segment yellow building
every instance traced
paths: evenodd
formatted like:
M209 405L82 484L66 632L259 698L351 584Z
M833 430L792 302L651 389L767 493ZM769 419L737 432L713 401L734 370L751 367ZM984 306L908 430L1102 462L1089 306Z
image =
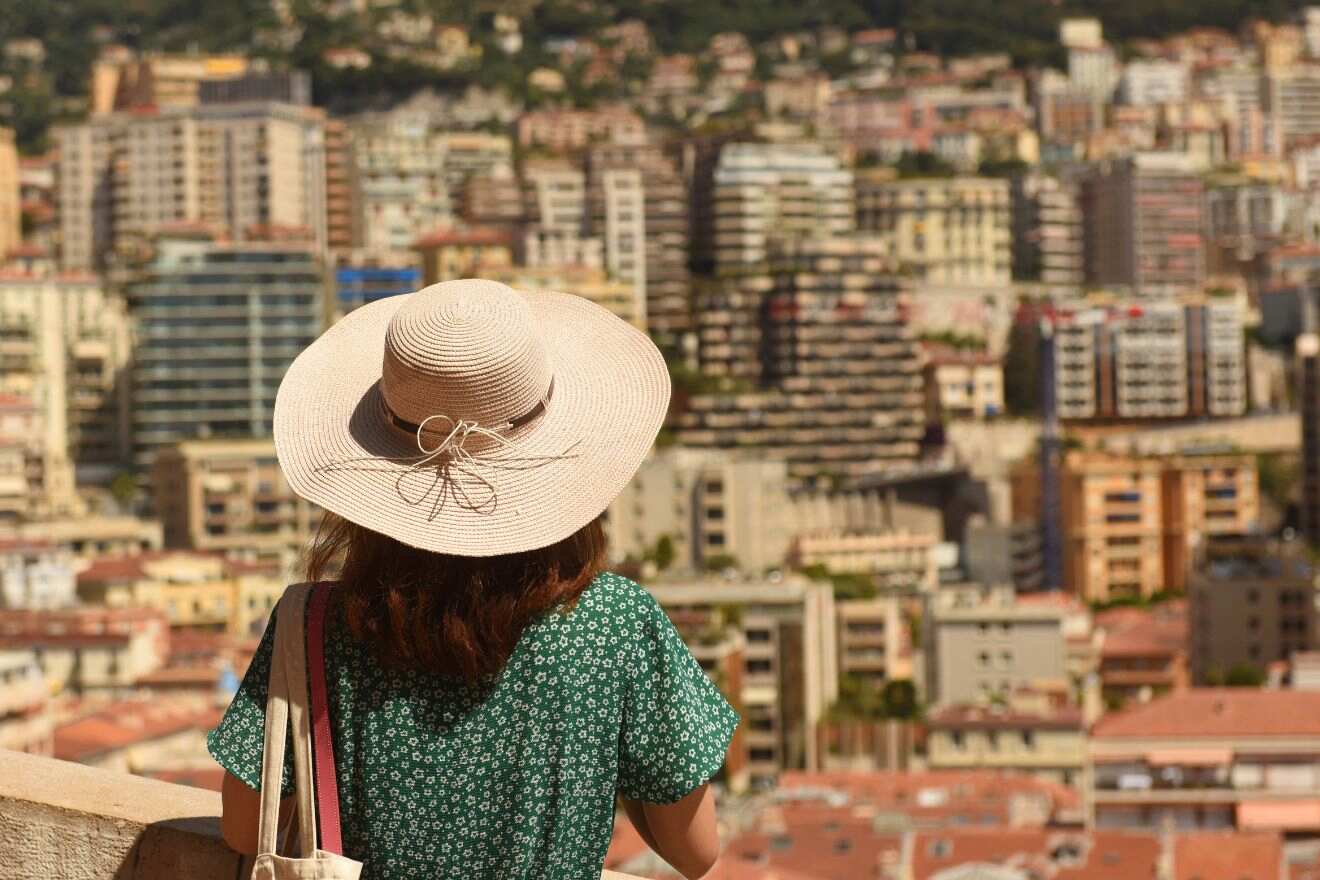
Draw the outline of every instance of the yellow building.
M291 558L302 550L320 523L320 510L292 491L278 466L273 439L210 439L182 442L159 451L154 461L152 482L156 512L163 524L165 542L168 547L204 551L241 552L254 551L268 559Z
M956 284L1004 284L1011 280L1010 192L1006 180L972 177L893 179L886 173L861 173L856 182L858 230L879 235L888 242L888 250L902 270L923 281Z
M153 553L97 560L78 576L78 596L86 603L114 608L148 608L163 612L172 628L222 631L235 635L251 635L259 632L286 586L278 567L234 561L218 555L180 551L164 551Z
M550 265L538 267L510 266L498 269L483 269L482 277L502 282L516 289L529 290L548 290L574 294L594 302L642 330L646 330L644 292L640 297L634 285L611 277L602 269L584 266Z
M472 277L478 274L489 279L492 272L510 268L513 264L512 238L506 233L499 230L478 227L466 229L441 229L415 242L413 248L421 256L424 284L429 285L442 281Z
M1021 705L1021 696L1006 708L966 705L949 706L930 712L926 719L927 735L926 744L928 765L931 770L954 770L977 769L1022 773L1060 784L1082 786L1086 756L1086 741L1081 709L1070 706Z

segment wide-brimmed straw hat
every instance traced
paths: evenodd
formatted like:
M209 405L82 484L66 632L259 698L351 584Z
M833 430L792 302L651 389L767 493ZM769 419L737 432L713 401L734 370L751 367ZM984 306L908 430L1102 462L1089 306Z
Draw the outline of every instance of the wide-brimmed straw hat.
M598 305L577 296L554 292L520 292L493 281L471 279L446 282L363 306L336 323L293 362L279 388L274 413L274 435L279 462L293 491L331 512L419 549L465 556L491 556L542 548L568 537L603 512L634 475L662 426L671 391L665 360L646 335Z

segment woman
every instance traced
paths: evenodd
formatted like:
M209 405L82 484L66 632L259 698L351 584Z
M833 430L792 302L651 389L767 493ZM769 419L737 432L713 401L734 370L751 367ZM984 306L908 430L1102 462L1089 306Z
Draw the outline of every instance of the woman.
M325 638L329 700L347 856L364 862L364 880L404 878L597 880L611 835L617 795L643 840L689 879L708 872L719 851L709 779L718 771L737 720L649 593L625 578L604 572L603 511L633 476L661 427L670 395L666 366L647 336L585 299L557 293L519 293L493 282L465 279L365 305L339 322L294 360L276 396L274 432L279 462L292 489L328 512L307 566L311 581L338 571ZM272 620L237 695L208 743L225 770L223 831L232 847L250 853L255 845L264 715L274 624ZM286 760L285 793L293 791Z

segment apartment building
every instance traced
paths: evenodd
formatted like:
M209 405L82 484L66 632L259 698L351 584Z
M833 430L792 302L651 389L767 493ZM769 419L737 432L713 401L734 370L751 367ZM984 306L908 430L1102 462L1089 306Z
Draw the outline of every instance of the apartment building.
M1071 611L1056 603L1018 601L1010 589L950 588L925 595L922 615L926 702L933 707L964 703L985 704L995 699L1005 700L1022 689L1069 694L1073 685L1069 673L1065 631Z
M783 461L738 458L722 450L699 450L676 446L655 450L607 510L606 527L611 553L616 561L647 558L662 539L667 538L674 552L673 566L679 570L701 570L720 561L756 572L783 565L788 552L792 526L787 487L787 470Z
M41 519L37 521L25 522L0 532L0 541L45 542L74 554L79 564L104 556L117 556L159 550L163 545L163 534L160 522L153 519L142 519L129 515L85 515Z
M461 207L465 190L469 179L511 175L513 166L513 142L507 135L476 131L448 131L439 135L444 157L444 176L448 186L451 210L456 213Z
M741 695L742 715L746 738L748 778L752 785L771 783L785 769L817 769L817 723L837 696L838 666L834 599L830 586L790 576L778 582L740 581L678 582L653 581L647 587L667 613L685 630L701 619L736 623L746 643Z
M1246 412L1248 401L1243 309L1238 302L1194 299L1186 302L1157 302L1067 307L1061 320L1055 321L1053 348L1058 415L1065 420L1145 420L1240 416Z
M1192 677L1197 685L1224 683L1229 674L1246 668L1263 674L1270 663L1289 660L1296 653L1315 649L1318 619L1317 596L1320 583L1304 549L1295 542L1283 543L1257 538L1210 541L1189 583L1188 588Z
M278 465L273 441L268 439L190 440L160 449L154 460L151 481L155 514L163 524L166 547L295 558L319 527L320 510L291 491Z
M1074 178L1032 172L1014 176L1010 183L1012 248L1011 272L1014 279L1033 280L1048 284L1081 286L1084 276L1084 243L1080 185Z
M1011 279L1010 202L1008 182L998 179L971 177L896 179L879 172L859 175L856 184L857 229L883 240L898 272L926 282L988 285L1005 284Z
M412 247L420 257L423 285L430 285L441 281L480 276L484 278L489 271L512 268L514 260L513 240L511 235L500 229L479 227L462 229L438 229L413 243Z
M62 449L51 451L45 442L38 410L30 398L0 393L0 524L14 524L66 512L77 505L72 469Z
M1320 130L1320 65L1312 62L1291 64L1277 69L1264 71L1261 82L1261 98L1262 106L1277 133L1280 148L1285 149L1295 143L1304 142Z
M95 117L125 110L140 110L144 108L185 109L199 105L203 82L240 77L248 71L250 62L246 57L238 55L171 54L155 53L141 55L125 50L107 49L93 62L89 80L90 114Z
M1102 634L1099 664L1101 695L1107 707L1115 708L1132 703L1141 703L1187 687L1191 684L1188 607L1186 601L1172 601L1159 604L1148 609L1124 607L1110 609L1096 614L1095 625Z
M190 108L114 113L56 129L61 266L72 270L101 269L118 260L131 259L160 230L179 223L202 223L225 233L235 242L261 236L270 228L302 230L320 248L327 244L324 121L319 109L276 103L204 105Z
M521 148L541 147L553 152L579 151L598 141L622 144L644 143L646 136L645 123L638 115L625 106L580 110L558 109L527 112L519 117L517 123L517 136Z
M0 607L38 610L67 607L75 603L75 561L70 550L45 540L31 540L6 537L0 533Z
M1092 729L1088 747L1088 824L1099 829L1148 828L1266 830L1312 836L1316 827L1315 791L1320 781L1320 692L1234 688L1198 688L1180 691L1102 718Z
M925 720L927 765L931 771L981 769L1022 774L1067 786L1081 786L1086 758L1086 737L1082 711L1074 706L1052 705L1047 701L1020 695L1004 706L950 705L929 713Z
M16 268L0 274L0 392L23 396L38 405L43 455L52 468L66 461L74 466L79 484L105 484L124 468L129 452L129 405L127 373L131 351L130 324L124 299L109 292L98 277L79 273L58 273L40 263L26 270ZM55 488L55 474L47 484ZM68 506L67 498L55 504Z
M8 128L0 128L0 258L7 256L21 244L23 239L21 217L20 184L19 164L14 131Z
M33 649L8 648L0 650L0 749L49 756L52 752L52 734L54 723L47 685Z
M112 609L150 609L162 613L172 628L223 632L238 636L253 636L262 633L271 610L288 585L279 566L241 562L215 554L186 551L162 551L154 553L97 560L77 575L78 598L89 604Z
M411 293L423 287L421 267L400 260L364 259L354 259L358 254L351 254L349 261L341 261L335 269L335 292L334 305L338 313L345 314L361 306L380 299Z
M270 435L275 395L285 371L294 358L321 333L327 311L324 268L310 246L294 243L217 244L205 238L157 238L152 259L140 267L127 288L127 297L137 323L137 343L132 373L133 460L145 472L156 450L178 441L202 437L262 437Z
M353 249L355 242L361 240L361 214L357 202L357 192L354 179L355 167L352 138L348 123L344 120L327 118L324 125L325 210L326 214L326 247L334 254L346 253Z
M1206 194L1206 229L1208 270L1213 273L1253 274L1258 260L1284 242L1292 230L1289 228L1294 199L1278 185L1243 179L1208 187Z
M786 458L791 479L800 482L827 476L845 478L916 460L923 431L922 394L917 344L905 319L899 285L889 274L883 243L871 238L815 238L775 244L767 274L748 276L706 297L699 310L700 365L704 374L728 378L738 390L692 397L677 423L679 441L698 448L751 448L770 458Z
M0 650L34 650L50 694L57 694L66 690L77 694L104 693L131 688L140 677L160 668L168 654L169 628L163 613L149 608L77 608L62 610L0 610Z
M890 680L910 680L913 674L911 638L900 600L896 597L882 597L873 599L836 601L837 623L838 661L840 674L862 680L878 691Z
M1184 589L1196 550L1209 536L1243 534L1256 524L1260 511L1254 458L1247 455L1190 455L1150 458L1072 451L1064 456L1060 469L1065 588L1086 602L1105 601L1121 597L1148 597L1160 591ZM1013 470L1015 520L1036 520L1041 515L1029 488L1040 479L1033 461L1027 461Z
M1086 281L1090 283L1127 286L1142 296L1199 290L1207 274L1203 233L1204 187L1190 155L1169 152L1145 152L1123 159L1104 162L1082 180Z
M536 266L507 266L481 269L481 277L503 283L520 290L546 290L570 293L592 301L642 330L647 330L644 297L639 296L635 286L612 275L602 268L575 264L550 263Z
M939 425L951 420L983 420L1004 414L1003 369L999 359L987 353L979 351L965 351L925 345L923 373L927 424Z
M888 592L910 594L934 590L938 585L938 557L939 535L928 532L915 532L907 529L873 532L848 532L812 529L810 523L801 523L792 541L788 557L796 567L805 568L821 565L832 574L863 574L869 576L878 589Z
M1136 59L1125 64L1119 80L1117 97L1122 103L1133 106L1143 106L1185 103L1188 97L1189 71L1186 65L1176 61L1161 59Z
M769 242L775 238L846 235L855 229L853 175L839 160L815 143L729 143L721 150L713 174L713 244L717 273L732 275L763 265L770 256Z
M352 166L351 171L357 212L355 246L374 253L395 253L407 250L417 238L439 227L452 224L455 213L446 172L446 153L441 133L432 129L429 117L423 114L386 113L354 118L350 128Z
M1295 345L1297 370L1296 392L1300 413L1302 441L1301 459L1302 473L1302 493L1300 507L1301 532L1313 546L1320 545L1320 336L1310 327L1306 332L1298 335Z

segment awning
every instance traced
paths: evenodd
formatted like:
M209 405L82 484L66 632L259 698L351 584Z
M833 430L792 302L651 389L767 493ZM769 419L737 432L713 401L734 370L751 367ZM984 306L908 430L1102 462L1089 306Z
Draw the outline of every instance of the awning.
M1292 800L1288 801L1244 801L1237 806L1237 827L1242 830L1313 831L1320 830L1320 800Z
M1231 762L1232 754L1231 749L1219 748L1182 748L1180 749L1167 749L1148 752L1145 757L1148 764L1152 766L1226 766Z

